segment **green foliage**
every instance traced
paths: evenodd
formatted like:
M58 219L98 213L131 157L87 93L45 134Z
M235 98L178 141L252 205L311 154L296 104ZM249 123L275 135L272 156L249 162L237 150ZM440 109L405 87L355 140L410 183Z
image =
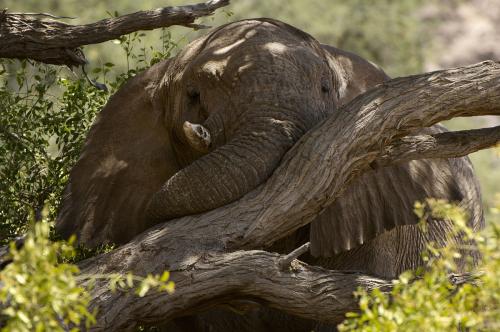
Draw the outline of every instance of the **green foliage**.
M9 257L12 261L4 270L0 271L0 305L1 311L0 326L3 320L4 325L2 331L78 331L83 327L89 328L95 321L96 312L90 313L87 308L90 300L89 291L97 280L103 280L108 282L109 288L113 291L133 291L137 296L143 297L151 290L173 294L175 285L169 278L169 271L159 275L136 276L131 273L121 274L81 275L77 266L67 262L72 262L77 254L70 242L53 242L49 239L50 225L45 219L41 221L32 223L21 249L16 249L14 242L11 243ZM44 215L49 211L44 210ZM85 289L82 284L87 285Z
M49 206L49 215L53 220L70 169L78 156L86 133L95 115L107 100L107 94L94 88L83 79L70 80L62 75L62 70L51 66L32 66L23 61L15 73L15 82L7 70L0 78L0 108L2 115L0 119L0 207L0 243L5 243L13 237L26 231L26 222L31 210L35 211L36 219L40 219L40 214L44 206ZM1 63L4 69L15 64L10 61Z
M2 314L6 320L6 324L1 331L65 331L70 330L77 331L80 326L90 326L94 321L94 315L86 309L90 298L85 289L77 284L76 275L79 271L75 265L59 263L60 257L68 257L74 254L72 246L62 242L50 242L49 237L49 224L44 221L33 224L33 228L28 233L22 249L17 250L13 242L10 246L10 252L13 262L0 272L0 302L2 310Z
M415 272L411 271L405 272L394 283L394 287L388 295L379 290L375 290L369 293L364 290L358 290L360 312L347 314L348 319L339 326L339 331L414 331L422 329L426 331L456 331L460 330L475 331L498 331L500 326L500 228L496 222L485 237L475 234L465 226L466 215L459 207L439 200L428 200L425 204L416 204L416 212L423 222L429 214L453 220L456 227L456 232L476 242L484 258L478 269L474 282L458 284L453 283L450 277L451 272L457 270L456 259L466 250L476 250L469 247L464 248L457 245L451 245L444 248L436 248L430 245L425 255L428 266ZM500 200L496 208L500 208Z
M173 281L169 281L170 275L169 271L165 271L160 275L149 274L145 277L136 276L130 272L123 274L116 273L101 275L92 275L87 277L93 282L96 280L101 279L108 280L110 289L114 292L117 291L127 291L135 288L135 294L140 297L144 296L151 290L155 290L161 292L166 292L171 295L175 289L175 285Z

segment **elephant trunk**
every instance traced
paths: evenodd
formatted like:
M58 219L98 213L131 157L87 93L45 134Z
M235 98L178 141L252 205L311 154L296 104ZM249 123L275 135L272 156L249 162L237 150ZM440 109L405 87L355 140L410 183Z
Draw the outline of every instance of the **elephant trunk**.
M149 203L148 212L150 217L156 219L168 219L184 215L200 213L216 208L236 200L255 188L269 177L277 166L285 153L318 119L309 119L308 123L299 119L279 120L273 116L257 118L257 123L245 123L245 129L239 130L239 134L227 143L198 159L171 177L152 198Z

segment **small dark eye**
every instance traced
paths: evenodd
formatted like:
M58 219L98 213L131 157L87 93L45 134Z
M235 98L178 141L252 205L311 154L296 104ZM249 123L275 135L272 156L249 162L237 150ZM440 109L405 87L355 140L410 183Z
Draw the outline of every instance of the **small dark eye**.
M328 83L328 82L323 81L321 85L321 90L323 93L327 93L330 92L330 87Z
M187 90L187 94L190 99L195 100L199 99L200 95L200 94L199 90L193 87L188 87Z

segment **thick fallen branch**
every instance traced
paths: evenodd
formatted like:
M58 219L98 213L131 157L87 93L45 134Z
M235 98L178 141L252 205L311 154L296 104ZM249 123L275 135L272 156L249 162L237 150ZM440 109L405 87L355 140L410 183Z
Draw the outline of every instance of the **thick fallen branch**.
M167 317L190 314L204 308L215 300L221 301L233 301L238 299L258 296L260 302L270 304L276 308L312 319L333 322L341 320L347 310L355 310L357 306L352 299L352 294L359 286L368 289L381 288L388 291L392 285L390 281L364 275L358 272L338 272L308 265L297 260L293 261L292 267L283 272L280 261L284 256L264 251L255 250L253 251L238 251L231 253L205 254L189 267L190 277L176 280L176 291L171 295L159 292L151 292L143 298L126 303L127 310L121 310L123 302L114 304L115 297L101 298L107 307L112 309L116 325L112 329L121 331L131 327L135 323L156 323ZM111 327L101 318L94 329L107 331ZM181 271L172 270L174 274ZM191 304L186 308L187 303Z
M133 271L138 274L159 273L164 270L170 270L178 289L173 296L155 295L139 298L129 294L111 292L105 284L99 284L94 287L92 305L99 309L97 330L121 330L132 328L139 322L159 322L228 300L228 296L238 295L262 299L269 305L300 316L332 321L339 315L334 308L342 307L348 310L356 305L350 293L357 284L368 287L388 285L388 281L346 272L330 272L298 263L299 272L293 271L295 260L290 273L278 273L280 256L258 252L238 252L227 254L228 250L255 249L263 248L313 220L322 209L333 201L350 181L368 168L370 164L383 154L384 148L415 130L457 116L500 115L500 64L492 62L485 62L473 66L392 80L358 97L330 118L304 136L286 156L267 182L238 201L201 215L184 217L158 225L135 238L129 243L111 252L82 262L80 268L84 274ZM297 296L288 295L289 289L298 289ZM285 308L282 297L287 297ZM310 308L303 303L313 303ZM319 312L327 315L314 316Z
M461 157L482 149L493 147L500 144L500 126L497 127L442 133L431 135L421 135L404 137L385 148L382 156L376 160L372 166L384 166L395 163L400 162L419 159L446 158Z
M6 58L31 59L46 63L72 66L85 65L86 61L79 47L83 45L95 44L114 39L126 34L141 30L150 30L175 25L179 25L194 28L205 28L194 23L197 18L210 15L217 9L228 5L230 0L212 0L205 3L175 7L167 7L146 11L141 11L114 18L105 19L94 23L82 25L71 25L61 22L50 20L43 21L30 17L34 14L24 14L0 12L0 58ZM43 16L48 14L39 14Z
M182 301L197 303L198 307L193 307L191 313L203 308L215 298L225 297L224 294L229 294L231 298L223 300L234 301L241 297L255 298L257 293L261 303L266 303L277 309L311 319L328 323L334 323L344 319L345 312L358 310L358 305L353 299L353 293L360 287L369 291L377 288L387 293L393 286L392 281L365 275L355 271L333 271L319 267L311 266L295 259L292 265L284 272L281 263L287 257L259 250L239 251L218 255L205 255L191 267L192 278L181 280L176 284L177 291L172 295L156 292L152 292L143 300L137 302L133 305L132 312L144 312L164 314L170 316L190 314L175 303ZM476 281L477 275L468 273L460 275L452 274L449 280L456 286ZM148 319L142 323L156 322ZM194 283L196 290L191 288ZM216 292L212 293L215 285ZM130 319L124 316L124 320Z

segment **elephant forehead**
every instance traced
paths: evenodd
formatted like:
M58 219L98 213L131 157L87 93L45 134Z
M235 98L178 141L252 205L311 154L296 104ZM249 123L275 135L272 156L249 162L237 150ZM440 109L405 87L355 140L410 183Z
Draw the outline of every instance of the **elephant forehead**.
M221 47L213 51L213 54L217 56L224 55L228 53L230 51L244 43L246 40L246 38L240 38L240 39L226 46Z
M217 76L221 76L223 73L228 63L228 58L221 58L223 59L215 60L211 60L204 63L201 67L202 71L211 75Z
M271 54L276 55L280 55L285 53L289 51L289 47L283 43L277 42L269 42L265 44L264 44L263 48L271 53Z
M249 30L251 31L246 32L244 36L238 39L237 39L233 42L227 40L223 40L223 45L216 47L216 50L213 51L213 54L217 56L224 55L233 50L239 46L240 46L253 37L257 34L257 31L253 30ZM233 36L237 38L238 35Z

